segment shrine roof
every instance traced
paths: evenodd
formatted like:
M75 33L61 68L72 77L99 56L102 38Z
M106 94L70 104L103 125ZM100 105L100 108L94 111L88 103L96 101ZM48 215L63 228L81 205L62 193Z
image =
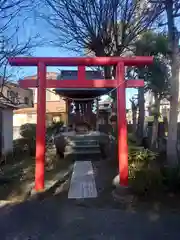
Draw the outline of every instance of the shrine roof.
M60 74L57 75L57 80L68 80L66 79L73 80L77 80L78 78L78 71L76 70L62 70L61 69ZM104 77L101 71L87 70L86 70L85 74L85 78L88 80L99 79L104 79Z
M66 89L62 88L64 89L55 89L55 92L60 95L65 97L76 98L91 98L96 97L107 94L111 89L102 88L101 90L101 88L95 89L88 89L90 88L86 89L87 88L81 89Z
M55 92L65 97L76 98L86 98L97 97L101 95L107 94L111 89L103 88L93 89L95 88L80 88L82 89L76 88L72 89L66 88L68 89L65 88L61 89L55 89ZM76 81L78 77L78 71L76 70L62 70L60 74L57 76L57 80L74 80ZM101 71L97 71L87 70L85 74L86 80L100 79L104 79L104 76L103 76Z

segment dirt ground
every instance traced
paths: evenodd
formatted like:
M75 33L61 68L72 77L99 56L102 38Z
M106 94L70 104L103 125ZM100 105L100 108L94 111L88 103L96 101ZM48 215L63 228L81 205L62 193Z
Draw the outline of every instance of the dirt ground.
M29 190L33 188L34 187L35 171L35 158L33 157L28 156L24 156L18 160L14 161L15 162L12 161L8 164L2 167L0 175L0 201L6 200L7 201L20 201L26 198L29 193ZM45 168L45 180L49 180L53 179L56 174L65 169L69 166L70 162L67 161L56 156L52 156L46 163Z
M123 202L115 202L112 196L112 186L111 181L115 173L110 167L109 162L98 161L93 163L98 194L98 198L94 199L70 200L67 196L68 194L69 180L65 183L66 187L57 190L55 195L49 197L41 201L37 200L26 201L22 203L13 205L8 205L0 208L0 225L1 239L6 240L24 240L28 239L35 240L45 240L58 239L69 240L73 239L82 240L116 240L123 239L127 240L162 239L168 240L180 238L180 227L179 229L180 216L178 212L167 208L162 208L158 202L139 202L134 198L130 198L126 195Z

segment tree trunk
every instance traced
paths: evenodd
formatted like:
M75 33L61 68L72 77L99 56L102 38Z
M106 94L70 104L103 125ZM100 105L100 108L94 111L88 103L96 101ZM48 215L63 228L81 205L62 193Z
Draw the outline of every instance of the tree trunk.
M173 0L167 0L169 1L165 1L166 10L168 23L168 31L169 45L171 52L172 68L171 87L170 91L171 95L170 106L170 110L169 123L168 130L167 151L167 158L168 164L172 167L177 165L178 163L177 148L177 126L178 108L179 86L179 71L180 57L178 44L179 40L176 27L175 26L173 12Z
M155 95L155 99L156 113L154 115L154 120L152 128L152 133L151 144L151 148L153 149L157 149L158 147L157 143L158 135L158 127L159 123L158 121L160 109L160 100L157 95Z
M151 92L149 93L149 97L148 110L148 115L151 116L152 114L152 109L151 108L153 104L153 93Z
M177 147L177 123L178 111L178 107L179 87L179 67L177 63L178 62L176 58L178 58L178 54L177 54L173 56L174 59L172 65L172 71L171 88L171 92L170 111L169 120L168 131L167 150L167 158L168 164L172 166L176 166L178 164Z
M133 134L135 135L136 134L136 130L137 118L137 108L135 104L135 103L132 102L132 124Z
M144 99L144 88L139 88L138 91L138 102L139 110L138 123L137 132L137 136L140 142L142 141L144 134L144 122L145 114Z
M110 66L104 66L104 75L105 79L111 79L112 77L112 67Z
M3 132L2 129L3 131L3 127L2 124L3 126L2 117L2 109L0 109L0 159L2 157L2 153L3 141Z

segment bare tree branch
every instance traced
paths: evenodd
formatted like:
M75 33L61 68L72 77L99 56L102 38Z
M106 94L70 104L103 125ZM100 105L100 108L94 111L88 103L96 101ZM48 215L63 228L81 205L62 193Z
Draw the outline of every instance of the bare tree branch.
M8 70L8 60L7 62L8 57L18 56L19 55L30 54L32 49L38 45L41 42L38 35L34 36L31 36L23 41L21 40L22 36L19 36L19 32L22 28L28 18L28 16L32 13L34 4L34 0L0 0L0 76L1 80L0 93L0 101L7 102L5 101L15 104L3 94L3 89L6 83L11 75ZM18 101L17 102L18 105Z
M99 0L101 1L93 0L44 0L47 7L47 13L42 13L40 14L50 25L54 30L55 35L58 36L54 42L60 46L68 47L70 44L72 49L77 46L83 49L88 49L96 54L96 56L111 56L113 55L118 56L122 54L145 29L152 27L158 15L160 15L162 11L161 7L159 3L149 7L148 3L141 0L137 1L127 0Z
M172 13L174 18L176 18L180 16L180 1L178 0L173 0L172 3L173 1L173 6L172 11L173 9ZM161 5L164 10L165 10L167 5L168 5L169 1L170 0L150 0L150 3L154 4L158 4Z

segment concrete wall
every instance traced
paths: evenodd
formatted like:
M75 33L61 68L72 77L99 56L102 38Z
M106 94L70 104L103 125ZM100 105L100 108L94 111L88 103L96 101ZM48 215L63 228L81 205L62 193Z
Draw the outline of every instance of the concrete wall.
M13 117L13 139L21 138L20 131L20 127L24 124L28 123L32 124L36 124L37 119L37 115L35 113L33 114L25 114L21 113L23 114L14 114ZM46 115L46 124L47 126L53 122L51 121L63 121L66 125L67 121L67 114L65 113L49 113L47 114Z
M12 109L3 109L2 112L2 153L4 154L9 152L13 150L13 113Z
M22 114L24 113L20 114L14 114L13 117L13 125L14 127L18 127L22 125L27 123L28 121L28 115L26 113Z
M20 113L18 114L14 114L13 117L13 127L20 127L22 125L27 123L34 124L37 122L37 117L36 113ZM58 113L59 112L55 113L46 113L46 118L47 124L52 123L52 121L63 121L65 124L67 121L67 114L63 112L61 113L62 112Z

